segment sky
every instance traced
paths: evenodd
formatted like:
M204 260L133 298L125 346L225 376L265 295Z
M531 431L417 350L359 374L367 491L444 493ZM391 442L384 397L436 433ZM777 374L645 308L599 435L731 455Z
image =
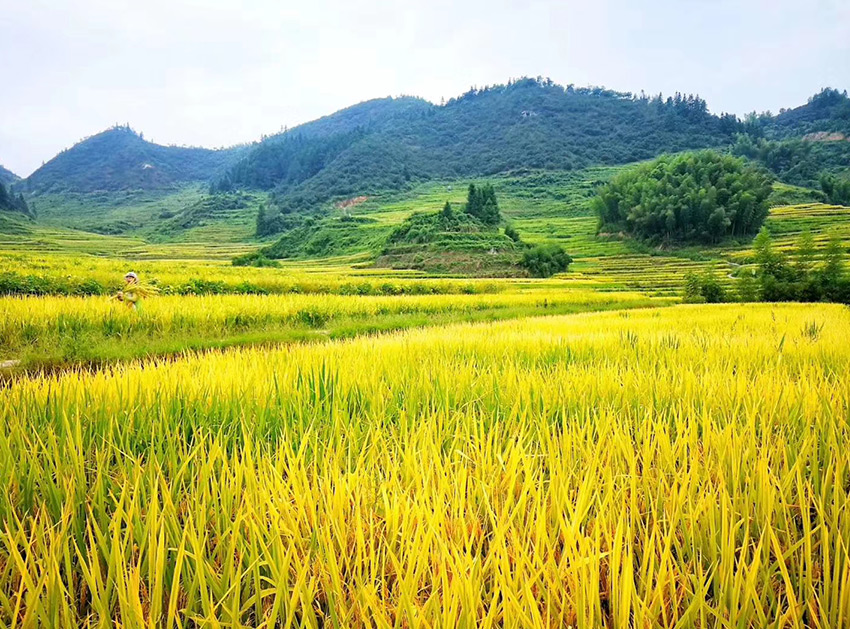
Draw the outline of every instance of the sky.
M850 90L850 0L351 0L25 0L0 0L0 163L24 177L64 148L117 123L127 123L157 143L217 147L247 142L371 98L414 94L438 103L469 90L523 76L546 76L561 84L594 85L638 93L699 93L714 112L773 111L805 103L808 97L827 86Z

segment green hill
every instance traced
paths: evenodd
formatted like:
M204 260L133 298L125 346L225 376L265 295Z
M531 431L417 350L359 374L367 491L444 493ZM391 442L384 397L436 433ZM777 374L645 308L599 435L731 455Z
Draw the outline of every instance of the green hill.
M514 176L517 187L512 193L532 201L550 189L537 181L595 167L614 167L689 149L715 147L762 162L784 183L804 187L790 201L827 199L820 189L821 173L845 179L850 165L850 143L841 139L847 126L848 97L830 88L812 97L805 105L773 115L750 116L744 122L731 115L713 115L703 100L695 96L645 97L598 88L563 87L542 79L522 79L508 84L473 90L438 106L416 97L382 98L361 103L249 145L220 150L155 145L127 127L116 127L81 142L56 157L16 186L43 223L101 233L174 241L211 238L243 242L304 227L301 217L316 216L317 222L291 239L296 256L340 250L348 253L373 240L373 227L321 223L350 201L375 205L371 199L418 190L433 183L465 185L503 175ZM219 194L250 194L250 201L212 200ZM562 237L550 224L552 237ZM266 208L257 222L259 206ZM356 234L363 227L367 237Z
M524 169L570 170L596 164L618 164L649 158L661 153L728 144L742 127L734 116L716 116L709 113L705 101L697 97L646 98L599 88L564 87L540 79L523 79L515 82L470 92L439 106L414 98L384 99L363 103L329 117L270 138L251 149L219 182L221 189L246 188L270 189L281 212L308 211L331 199L370 194L380 190L401 189L415 181L485 175Z
M241 148L217 150L158 145L144 140L143 136L128 127L115 127L84 140L50 160L25 180L26 189L31 193L119 191L136 189L157 190L173 188L193 182L207 182L219 175L238 158Z
M11 171L0 165L0 184L7 186L11 184L15 183L21 179L16 174Z
M811 97L805 105L782 111L777 115L763 121L766 134L775 138L807 136L812 140L833 138L837 139L841 136L845 139L850 138L850 98L845 91L841 92L835 89L826 88L817 94Z

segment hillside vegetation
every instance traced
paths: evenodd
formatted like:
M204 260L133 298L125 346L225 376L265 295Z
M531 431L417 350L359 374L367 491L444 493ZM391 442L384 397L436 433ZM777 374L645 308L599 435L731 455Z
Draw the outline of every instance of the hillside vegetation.
M469 92L440 106L409 98L370 101L343 111L316 123L326 132L317 134L309 127L298 127L262 142L237 163L217 185L221 188L254 187L271 190L280 212L310 211L329 199L404 187L411 181L485 175L524 168L567 170L594 164L617 164L648 158L663 152L728 144L740 126L733 116L711 116L704 101L697 97L643 98L599 88L563 87L545 80L525 79L512 83Z
M171 188L191 182L208 182L234 162L240 152L239 148L220 150L157 145L147 141L127 126L118 126L86 139L58 155L37 170L25 180L25 186L31 193L58 192L87 192L143 189L152 190Z
M727 236L735 237L755 233L761 226L768 212L768 199L772 191L771 179L766 173L747 164L743 160L711 151L704 151L671 157L663 157L620 174L600 190L593 203L603 231L623 231L642 238L669 241L716 242Z
M16 193L10 188L9 189L2 183L0 183L0 212L16 212L24 214L28 216L32 216L32 212L22 194Z
M775 116L750 117L751 124L772 138L784 138L804 135L813 139L842 135L850 138L850 100L846 90L842 91L830 88L826 88L809 98L806 104L798 107L784 110Z
M5 185L7 186L16 182L20 180L20 179L16 174L0 165L0 185Z
M683 150L734 146L733 152L765 165L783 183L818 191L822 173L842 179L850 175L850 144L844 134L848 97L836 90L823 90L803 106L774 115L752 115L741 121L732 115L712 116L703 100L695 96L645 97L598 88L563 87L542 79L521 79L507 84L474 90L438 106L414 97L385 98L364 102L250 145L219 151L154 145L125 126L114 128L84 141L48 162L19 187L29 193L35 212L53 224L91 229L103 233L156 234L156 238L172 238L171 206L158 213L113 211L112 196L141 191L160 195L192 186L214 194L246 190L269 196L256 235L262 238L301 226L300 216L325 214L337 201L413 190L431 181L481 180L505 173L575 172L591 165L625 164ZM224 226L233 219L240 224L236 230L224 229L230 240L245 232L245 215L220 213L211 221ZM808 193L787 200L791 203L833 199ZM93 195L94 201L68 202L75 195ZM221 230L189 231L205 238ZM173 238L184 238L188 230L176 229Z

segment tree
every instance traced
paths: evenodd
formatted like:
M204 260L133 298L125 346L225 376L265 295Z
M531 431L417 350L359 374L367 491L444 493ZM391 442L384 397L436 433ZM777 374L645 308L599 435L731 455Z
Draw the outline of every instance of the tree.
M825 173L820 176L820 185L829 202L839 205L850 205L850 179L839 179L830 174Z
M15 195L11 188L7 190L4 185L0 182L0 211L17 212L30 216L34 216L22 194Z
M741 159L709 151L667 156L623 173L601 188L592 203L599 220L599 230L624 231L637 237L651 240L716 242L727 236L737 237L757 232L767 215L769 196L772 190L771 177L763 170L747 164Z
M446 220L451 220L454 216L453 210L449 201L446 202L441 212L442 218Z
M691 271L686 274L685 278L683 298L686 303L721 303L727 301L726 291L712 270L707 269L701 274L697 274Z
M843 253L841 241L836 235L832 235L829 240L824 255L824 262L819 274L819 282L824 295L829 299L833 301L839 301L840 286L844 278L844 270Z
M267 213L266 208L264 203L259 206L256 222L256 228L255 232L257 236L267 235Z
M796 267L800 276L807 276L811 270L813 266L815 254L815 245L813 236L809 230L805 230L799 236L796 243Z
M464 210L466 213L476 218L486 225L496 225L500 222L501 217L497 199L492 185L486 184L480 187L476 187L475 184L470 184L468 190L467 201Z

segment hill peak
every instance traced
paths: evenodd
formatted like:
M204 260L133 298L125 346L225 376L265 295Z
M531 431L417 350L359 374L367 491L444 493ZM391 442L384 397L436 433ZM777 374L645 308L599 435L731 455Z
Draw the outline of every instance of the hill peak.
M145 140L143 134L134 130L128 125L118 125L86 138L59 154L28 177L26 181L27 190L35 193L69 191L74 192L90 192L104 190L149 189L164 189L191 182L208 182L231 164L239 149L214 150L210 149L159 145Z
M0 184L7 186L20 180L20 177L11 171L0 165Z

